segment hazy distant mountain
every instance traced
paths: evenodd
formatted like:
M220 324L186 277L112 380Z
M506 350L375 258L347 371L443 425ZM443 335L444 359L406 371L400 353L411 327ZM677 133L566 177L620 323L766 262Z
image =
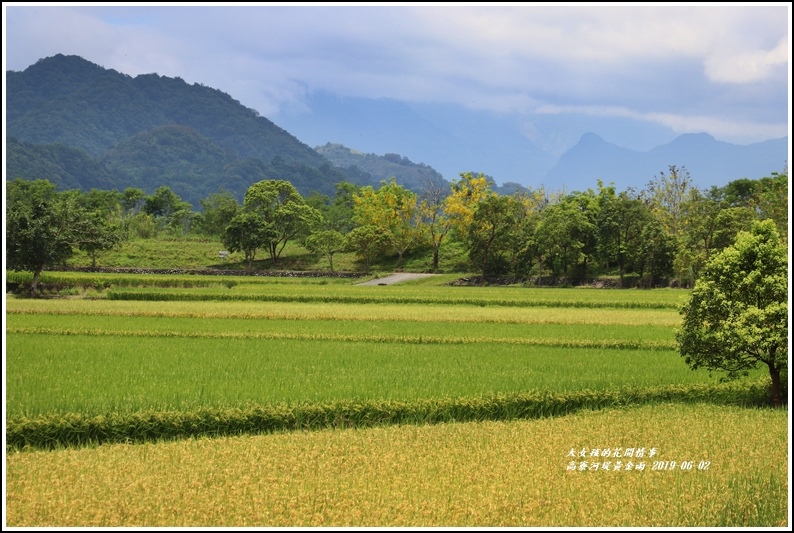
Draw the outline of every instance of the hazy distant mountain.
M669 164L686 165L696 183L704 185L723 185L735 179L744 178L754 179L770 175L771 172L780 172L786 167L788 155L788 145L789 141L787 137L746 145L739 145L718 141L707 133L681 135L669 143L650 150L647 155L660 170L666 170Z
M450 184L437 171L426 165L413 163L408 158L392 153L388 153L381 156L363 153L340 144L328 143L315 149L335 166L347 169L354 167L368 174L373 182L379 183L393 177L398 184L415 191L422 191L431 187L448 190Z
M723 186L734 179L745 178L757 179L785 169L788 150L788 139L784 138L743 146L718 141L708 134L687 134L679 136L670 143L642 152L626 149L607 142L596 134L586 133L577 144L561 156L558 162L544 178L544 184L551 189L580 190L595 188L599 178L607 184L613 182L618 190L634 187L639 190L661 172L668 173L669 165L686 166L695 185L706 189L712 186Z
M450 104L408 103L389 99L345 98L322 92L309 94L305 109L282 112L273 119L310 145L322 145L328 142L344 145L365 153L399 153L414 161L420 161L438 170L446 180L457 179L462 171L483 172L499 183L513 182L524 186L571 190L595 188L599 178L622 189L629 187L640 189L662 171L667 172L670 165L686 166L695 182L703 187L720 186L740 177L758 178L783 169L788 153L786 138L745 146L721 142L706 134L686 134L677 137L673 131L660 125L625 117L601 117L572 114L504 115L468 109Z
M544 185L553 190L582 191L588 188L596 189L598 178L607 183L614 182L619 190L625 189L627 185L645 184L653 177L641 178L645 171L641 153L614 145L605 141L594 133L585 133L576 145L562 155L557 163L544 178ZM628 175L634 179L625 179Z
M399 153L413 161L423 163L435 169L448 181L458 179L461 172L481 172L494 177L499 183L510 181L526 184L536 183L555 163L557 158L534 145L521 131L521 125L508 119L494 119L490 113L464 110L456 106L439 104L410 104L390 99L344 98L322 92L310 94L307 103L308 110L284 112L274 117L275 121L304 141L316 147L328 143L341 144L365 153Z

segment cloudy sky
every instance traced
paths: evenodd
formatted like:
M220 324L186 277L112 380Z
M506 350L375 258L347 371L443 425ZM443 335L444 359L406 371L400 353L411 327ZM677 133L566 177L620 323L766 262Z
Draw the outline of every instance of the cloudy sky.
M484 4L332 6L280 6L273 4L118 7L63 7L4 4L4 70L23 70L41 58L59 54L75 54L107 68L131 75L155 72L220 89L269 118L300 111L310 93L321 90L343 96L375 98L387 97L415 103L442 102L517 116L578 114L599 117L624 117L667 127L675 133L707 132L718 139L741 144L786 136L789 132L790 62L790 4L631 6Z

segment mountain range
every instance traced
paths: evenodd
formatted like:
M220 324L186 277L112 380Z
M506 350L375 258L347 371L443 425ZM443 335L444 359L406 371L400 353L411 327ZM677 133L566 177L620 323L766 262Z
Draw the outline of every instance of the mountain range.
M309 112L277 117L282 127L219 90L152 73L134 77L99 66L76 56L58 55L43 59L21 72L6 71L6 178L48 178L61 188L141 188L148 193L165 184L196 207L200 199L223 188L240 198L251 184L263 179L289 179L304 196L314 191L331 196L338 181L374 186L394 175L398 183L418 192L428 186L442 186L465 171L484 172L509 191L521 186L573 191L595 187L598 178L619 188L642 188L652 177L670 165L686 166L698 186L722 185L742 177L757 178L784 169L788 155L788 137L745 146L723 143L706 134L682 135L667 143L645 151L620 147L588 132L567 150L551 149L552 143L533 142L514 119L448 106L424 106L384 99L346 99L323 93L313 94L308 101Z
M631 187L639 190L661 172L667 173L669 165L685 166L693 179L693 184L706 188L713 185L722 186L733 180L743 178L757 179L783 170L786 166L788 150L788 138L783 138L742 146L719 141L707 133L681 135L669 143L644 152L626 149L607 142L593 133L586 133L576 145L562 155L556 165L544 176L548 183L555 183L567 190L583 190L594 185L601 178L605 183L614 182L618 191Z
M431 166L448 180L457 179L463 171L481 172L492 177L496 183L514 182L526 187L544 186L551 190L582 190L596 187L598 179L614 183L619 190L632 187L639 190L662 171L667 173L670 165L686 166L695 185L704 188L723 185L738 178L758 178L782 171L787 166L789 139L785 137L748 145L740 145L719 141L706 133L676 135L662 126L621 117L615 118L551 115L538 115L531 125L514 116L465 109L459 106L418 104L386 99L342 97L323 92L309 94L304 109L287 110L273 117L280 125L311 145L335 143L372 153L396 152ZM621 142L607 142L605 136Z

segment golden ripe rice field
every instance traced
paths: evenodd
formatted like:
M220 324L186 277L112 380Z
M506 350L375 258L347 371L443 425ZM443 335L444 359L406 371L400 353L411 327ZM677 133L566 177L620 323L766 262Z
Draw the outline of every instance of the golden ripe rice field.
M613 526L636 527L785 526L788 516L787 447L786 412L733 407L663 404L620 410L585 411L562 417L534 420L394 426L363 429L329 430L129 445L119 444L91 448L7 453L7 509L9 526L366 526ZM592 457L594 450L609 456Z

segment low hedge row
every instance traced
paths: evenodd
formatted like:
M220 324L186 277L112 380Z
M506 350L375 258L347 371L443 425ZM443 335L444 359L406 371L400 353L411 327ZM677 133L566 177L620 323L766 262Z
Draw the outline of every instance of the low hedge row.
M654 388L625 388L607 391L533 392L514 394L497 394L480 397L429 399L406 402L395 401L349 400L321 403L306 403L252 406L236 408L202 408L192 411L148 411L91 415L78 413L54 414L32 417L17 417L7 420L7 450L50 449L122 442L139 442L210 436L271 433L279 431L361 427L389 424L422 424L473 421L523 419L565 415L581 409L596 409L633 406L652 403L709 403L725 405L761 406L767 403L769 395L767 380L745 381L720 384L658 387Z

